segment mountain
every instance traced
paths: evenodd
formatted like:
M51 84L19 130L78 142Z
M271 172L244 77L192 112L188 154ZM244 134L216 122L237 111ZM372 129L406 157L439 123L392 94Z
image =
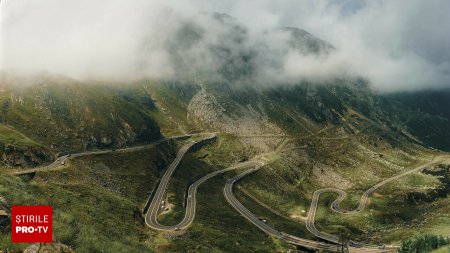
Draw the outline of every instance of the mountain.
M287 27L283 30L290 33L290 38L289 43L291 47L301 52L306 55L310 54L313 55L328 54L335 49L331 44L318 38L304 30L294 27Z
M393 102L393 106L388 109L400 107L406 113L402 114L399 114L401 120L410 130L410 131L427 145L447 151L450 151L450 132L446 130L450 128L450 90L440 90L438 91L424 91L408 93L398 93L385 95L386 98Z
M159 128L150 115L155 109L154 105L145 90L123 89L113 84L105 85L98 83L81 82L64 77L44 75L22 78L11 75L4 75L2 79L0 90L0 102L2 109L0 118L2 134L2 149L3 159L6 164L13 165L35 166L43 162L48 162L59 153L63 153L105 148L114 148L150 142L162 138Z
M54 206L54 240L80 252L282 252L297 248L280 239L266 235L232 208L223 195L225 181L243 171L231 172L207 180L198 190L196 216L192 225L185 231L166 232L153 230L146 226L144 218L146 203L150 201L160 180L182 146L198 140L198 136L149 144L162 138L191 133L217 133L217 141L186 153L170 180L164 202L167 208L157 219L163 224L177 224L184 215L189 186L204 175L249 160L265 161L261 169L239 181L234 189L237 199L260 219L283 232L318 241L305 227L306 214L316 190L331 187L346 191L348 195L341 207L349 209L357 205L361 194L381 181L406 172L439 156L449 155L439 150L450 150L448 92L429 92L382 94L372 91L368 81L360 78L336 78L325 81L302 80L295 84L278 81L271 84L258 83L254 76L260 74L261 50L250 46L247 31L228 15L215 13L212 20L224 25L216 40L203 40L210 35L195 23L185 23L166 44L178 76L170 80L142 79L128 82L88 80L82 81L51 74L28 76L3 74L0 86L1 121L0 138L3 165L0 169L0 194L11 204L38 204ZM447 168L445 164L427 166L426 171L401 178L372 194L367 208L359 214L342 215L328 209L336 196L327 192L320 198L315 226L320 230L334 235L343 234L353 240L371 244L395 244L422 231L444 235L448 229L448 180L442 176ZM332 45L299 28L284 28L277 31L289 37L289 50L296 50L302 55L324 57L336 50ZM41 170L33 176L14 176L9 172L48 164L62 155L93 150L109 151L70 158L55 170ZM192 68L205 59L193 59L189 53L204 45L213 68ZM9 243L9 236L1 236L0 246L19 251L26 246ZM276 68L281 63L275 58L271 64ZM118 150L123 147L137 147L141 148Z

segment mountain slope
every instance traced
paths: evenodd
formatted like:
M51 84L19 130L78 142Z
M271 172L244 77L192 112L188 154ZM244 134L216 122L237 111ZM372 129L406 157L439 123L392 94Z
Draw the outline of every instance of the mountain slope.
M394 104L388 110L394 109L394 108L403 110L405 113L399 115L401 120L411 131L415 135L427 145L444 150L450 151L450 128L450 90L443 90L439 91L425 91L409 93L403 93L389 94L384 96Z
M161 138L159 128L150 115L155 108L153 103L143 87L122 89L121 86L84 83L62 77L44 75L27 78L19 78L9 75L2 78L0 94L0 102L2 106L1 119L2 129L8 129L30 137L26 139L30 143L38 142L50 149L54 153L80 151L98 148L115 147L121 147L138 143L145 143ZM3 138L1 140L5 145L19 143Z
M295 84L275 83L270 85L258 83L252 77L256 73L257 53L244 45L247 33L229 16L217 14L214 20L226 24L225 34L208 47L209 52L220 60L212 73L195 73L188 71L191 63L185 53L198 47L205 33L194 24L182 26L176 38L167 45L181 75L187 78L159 81L145 79L133 82L79 81L59 76L43 75L30 77L4 76L0 88L1 117L0 140L4 146L3 154L20 149L31 150L36 158L39 149L43 149L45 159L24 163L10 163L4 158L5 166L31 166L43 163L59 153L118 147L147 143L160 138L194 131L217 132L217 142L185 156L167 188L170 210L161 215L160 221L175 224L183 215L187 187L200 176L251 159L259 159L267 162L262 169L240 181L235 191L237 198L256 215L281 231L312 239L303 224L314 192L322 188L333 187L346 190L349 195L343 206L351 210L363 192L380 181L406 171L443 153L426 146L448 149L446 125L446 98L434 101L434 96L423 95L419 104L417 98L408 94L383 95L373 92L367 82L361 79L334 79L320 82L302 81ZM12 177L0 169L0 192L13 204L49 204L55 207L55 238L81 252L110 251L149 252L286 252L292 247L277 239L268 237L232 209L222 195L224 180L240 172L231 172L206 182L199 189L198 212L192 226L186 231L167 233L151 230L144 225L142 210L163 172L184 142L161 144L141 150L86 156L71 159L59 170L39 172L31 182ZM371 196L368 209L355 215L338 215L328 209L335 196L324 193L318 208L316 225L319 230L333 234L341 232L352 239L373 244L394 243L422 231L444 234L448 231L448 190L448 181L440 176L448 167L441 165L430 167L428 172L415 174L390 184ZM324 57L334 50L331 45L300 29L289 28L291 47L306 55L319 54ZM10 245L9 240L2 238L1 245ZM13 245L17 249L23 249L23 245Z

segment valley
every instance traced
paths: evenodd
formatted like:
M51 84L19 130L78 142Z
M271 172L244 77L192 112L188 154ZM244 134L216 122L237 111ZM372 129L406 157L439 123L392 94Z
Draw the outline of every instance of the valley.
M136 144L107 149L101 146L79 152L68 152L54 146L46 146L45 140L37 135L8 134L4 142L18 145L20 139L28 138L27 142L42 146L55 161L38 167L16 166L2 169L1 194L11 203L50 204L55 207L55 240L80 252L126 248L130 252L154 251L159 252L183 252L187 249L196 252L220 250L239 252L282 252L289 249L319 249L327 251L339 251L337 235L342 234L349 240L349 252L393 251L400 241L421 231L445 235L449 217L445 215L448 205L448 197L434 197L425 201L418 199L411 201L412 196L430 195L442 185L437 176L419 172L450 164L447 153L424 147L418 138L408 133L404 125L387 125L378 114L364 115L342 97L342 92L357 92L356 88L328 86L341 98L331 96L323 90L317 91L312 103L319 103L320 110L304 111L298 96L291 100L286 95L304 87L293 87L289 92L276 95L268 91L239 90L240 97L234 98L236 88L230 87L228 92L215 93L216 86L200 88L195 85L149 84L144 82L129 89L128 99L151 99L156 107L147 114L159 128L163 138L153 137L154 142L136 139ZM186 153L188 147L208 135L205 130L215 134L215 141ZM19 250L23 245L9 245L7 234L1 242L4 247ZM369 109L373 112L384 113L381 107ZM108 243L113 237L117 244ZM339 193L338 199L330 191ZM126 240L120 230L128 235ZM276 102L283 97L283 104ZM330 108L342 108L340 112Z

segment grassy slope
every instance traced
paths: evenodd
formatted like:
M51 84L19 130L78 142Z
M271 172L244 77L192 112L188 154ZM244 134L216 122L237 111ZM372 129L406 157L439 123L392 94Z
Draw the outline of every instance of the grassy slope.
M157 249L161 252L274 252L287 246L282 243L274 242L242 217L228 204L223 196L223 187L227 177L233 176L235 172L229 172L224 176L218 176L207 181L200 186L198 191L196 216L193 225L187 231L188 238L176 240L159 240ZM173 210L159 217L161 224L177 224L184 215L183 204L186 190L189 185L201 176L218 169L224 168L224 165L212 165L219 160L229 166L236 157L224 154L234 145L233 138L229 139L225 136L219 138L216 143L206 146L196 153L188 154L174 174L168 189L169 203L175 205Z
M52 152L48 148L11 127L0 123L0 153L1 157L0 166L12 167L15 166L33 166L52 161Z
M431 253L449 253L450 251L450 246L446 246L442 247L438 249L431 251Z
M155 148L136 152L120 153L110 156L104 155L91 157L79 158L69 163L63 171L39 173L32 181L28 182L18 178L4 175L0 176L0 195L4 196L11 204L17 205L21 204L30 205L41 204L54 206L54 234L56 240L75 248L77 252L136 252L148 251L155 234L144 226L140 212L161 171L173 158L173 145L162 144ZM0 248L20 249L27 246L22 244L10 244L9 239L9 234L1 237Z
M160 138L159 128L150 115L152 111L156 110L151 99L143 90L142 86L135 84L129 84L125 90L117 84L92 84L88 82L81 83L74 80L51 76L37 77L35 83L29 84L32 81L12 78L2 82L2 92L0 98L0 103L2 107L1 116L2 121L15 129L48 147L53 146L54 150L65 151L83 150L91 148L129 145L138 142L148 142Z
M133 218L135 212L141 208L148 194L138 189L152 189L158 175L157 161L165 161L159 165L167 164L175 151L170 148L160 154L159 159L147 160L147 154L138 153L133 156L85 158L81 163L73 163L67 175L53 172L40 175L37 180L27 183L16 181L3 183L12 186L25 197L14 196L17 201L30 201L34 196L56 196L55 204L42 197L35 200L62 206L57 213L59 222L70 223L71 227L61 225L59 233L63 241L78 248L82 252L95 251L105 247L126 248L131 252L147 249L163 252L253 252L273 252L287 247L282 243L273 241L241 217L227 204L222 195L222 188L226 179L219 177L207 182L199 188L198 213L193 225L188 231L189 239L167 239L164 233L157 233L145 228L138 218ZM297 97L306 95L300 92L296 94L263 95L271 101L264 103L271 119L293 137L278 153L273 155L274 161L266 168L244 180L241 185L254 196L285 216L298 215L301 210L307 210L312 193L316 189L321 188L312 176L312 166L318 162L329 165L339 174L354 184L349 190L351 200L343 205L354 206L360 193L382 178L394 175L401 170L386 164L366 153L359 144L383 155L383 159L400 166L412 166L417 162L408 155L430 157L426 152L381 123L364 119L354 114L348 115L340 111L347 121L331 127L329 131L317 132L318 130L329 126L329 122L311 123L313 116L317 120L337 117L333 111L309 110L304 104L294 102ZM326 206L335 196L324 196L318 214L318 228L333 233L344 226L346 233L359 239L370 236L372 242L393 242L415 233L417 229L444 233L449 218L438 214L448 209L448 199L437 200L436 215L430 218L428 222L413 230L403 222L417 218L423 205L407 205L403 198L405 193L418 190L436 181L428 176L414 176L384 190L373 198L368 210L357 216L348 217L331 213ZM186 187L195 177L219 168L225 167L258 154L255 150L246 149L235 135L222 134L217 142L188 157L177 171L169 189L175 208L173 212L161 218L163 223L176 224L183 215L181 205ZM167 111L152 110L148 112L162 127L162 132L168 135L198 129L185 121L186 106L195 89L188 88L184 91L172 86L156 86L152 84L149 88L154 97ZM303 223L277 216L267 211L237 191L239 197L249 209L262 217L266 217L278 228L301 236L310 237L305 231ZM352 106L374 118L381 117L376 112L357 104ZM332 92L326 92L325 100L332 105L337 101ZM138 173L150 163L153 170L144 177ZM100 227L106 224L114 227L109 234L101 232ZM242 104L255 102L244 94ZM348 130L348 123L360 131L356 134ZM311 135L304 126L308 126L317 135ZM137 93L145 97L145 90L140 89ZM398 226L396 230L383 231ZM206 159L195 159L207 155ZM8 188L1 193L7 195ZM110 243L111 237L116 242ZM132 157L140 158L132 161Z
M142 151L93 156L78 158L67 165L64 170L40 173L31 181L4 175L0 175L0 195L5 196L11 204L23 204L30 205L39 204L54 206L54 233L56 240L72 247L78 252L168 252L274 252L278 247L285 248L281 242L274 242L236 213L223 197L222 190L225 181L223 177L214 178L200 187L198 193L198 207L195 222L187 232L188 238L174 240L166 237L166 233L155 232L145 226L140 212L151 191L155 186L157 179L174 157L174 151L178 148L173 145L159 145L158 147ZM211 166L209 161L195 158L204 155L202 151L188 155L176 172L172 184L188 185L192 175L202 175L218 168ZM176 205L175 211L163 218L163 224L176 223L184 213L180 203L185 195L183 187L169 189L179 201L173 201ZM0 239L0 247L15 250L23 249L27 244L11 244L8 233Z
M197 90L197 86L193 85L173 83L156 83L150 82L145 85L158 110L154 110L150 112L150 115L157 121L162 133L167 136L176 135L196 130L200 130L187 119L187 108L190 100Z
M223 186L226 180L222 177L216 177L206 182L199 188L196 217L192 226L187 231L188 238L176 240L165 240L158 245L159 252L275 252L276 248L271 239L261 232L237 213L226 201L223 195ZM180 221L185 212L180 208L180 203L184 196L184 192L169 188L170 191L179 197L168 202L175 203L177 207L174 211L166 215L162 219L163 224L174 224ZM213 168L202 162L191 164L183 164L179 169L178 177L174 177L175 184L184 185L188 185L188 178L189 171L195 168L199 170L209 171Z
M304 234L304 225L300 220L294 228L289 228L292 220L285 217L306 215L301 210L308 211L310 199L314 190L321 188L312 175L313 164L320 163L329 165L333 170L354 185L348 190L350 200L343 203L346 208L355 206L362 192L382 179L392 176L403 170L395 166L413 167L420 162L416 158L431 159L431 154L419 146L412 144L410 137L400 133L400 126L387 124L385 115L380 106L380 98L367 96L364 90L359 91L343 88L333 88L318 90L319 94L326 94L318 101L307 101L307 91L299 91L295 93L277 90L265 93L242 90L235 91L224 87L215 87L221 100L228 101L231 114L237 107L232 103L239 103L243 106L264 101L263 105L270 119L293 137L280 150L279 154L273 156L274 160L269 167L243 181L243 185L248 192L283 215L284 217L277 217L242 195L240 196L254 213L273 219L272 222L281 228ZM410 220L419 219L425 206L408 204L404 198L410 192L420 191L436 183L436 178L419 174L403 180L371 198L372 203L365 213L355 216L336 215L323 207L319 212L317 226L327 232L336 233L341 227L354 238L374 243L378 242L391 243L416 233L407 226ZM242 148L237 137L230 135L223 135L217 144L207 148L203 152L212 154L211 159L214 163L226 166L242 158L255 156L257 152ZM417 225L416 230L432 230L443 234L438 221L446 218L436 214L424 225ZM335 111L317 110L321 106L314 106L314 102L337 108L338 115ZM329 127L329 120L336 120L340 121L326 131L317 131ZM445 207L436 208L436 213L445 213ZM225 137L228 143L225 147L219 144ZM372 156L367 149L382 156ZM185 188L187 183L179 185L176 189ZM350 131L348 125L352 126L358 132ZM325 124L318 124L313 121L324 121ZM182 198L173 200L181 204ZM174 196L181 196L182 189ZM335 196L329 196L328 201L332 200ZM342 123L340 116L347 120ZM449 201L444 199L434 203ZM310 131L318 134L311 136ZM384 233L387 228L390 233Z
M398 93L385 95L387 98L395 102L394 106L398 107L407 112L400 116L402 120L411 130L415 134L423 140L427 145L431 145L450 152L450 134L447 130L450 126L450 89L446 90L426 91L407 93Z
M40 144L19 132L12 128L8 126L1 124L0 125L0 143L5 144L10 144L16 147L21 148L25 148L32 147L41 146Z

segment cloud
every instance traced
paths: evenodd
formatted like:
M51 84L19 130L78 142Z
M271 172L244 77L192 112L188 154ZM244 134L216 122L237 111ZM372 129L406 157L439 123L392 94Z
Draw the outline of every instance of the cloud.
M158 79L189 78L200 76L211 78L248 79L258 82L294 83L304 79L318 81L341 77L361 76L367 78L374 89L385 91L409 90L450 87L450 36L445 26L450 22L450 2L446 0L423 1L419 0L342 0L282 0L278 1L260 0L237 1L199 0L188 1L174 0L161 1L153 0L122 1L118 0L78 1L44 0L3 0L0 5L0 70L27 73L43 71L67 75L76 78L128 79L144 77ZM335 49L325 54L310 54L292 46L292 36L282 27L299 27L332 44ZM231 17L216 15L211 13L227 13Z

